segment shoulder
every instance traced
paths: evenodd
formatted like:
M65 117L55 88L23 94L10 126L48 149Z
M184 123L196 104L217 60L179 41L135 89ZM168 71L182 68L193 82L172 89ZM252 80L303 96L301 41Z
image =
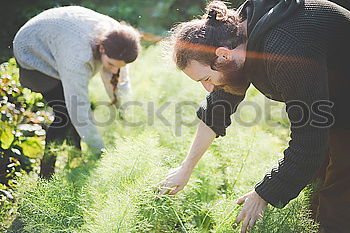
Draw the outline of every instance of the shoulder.
M306 42L299 35L280 27L276 27L267 33L262 41L261 52L263 56L265 66L267 66L267 69L278 66L297 64L317 63L323 61L326 57L326 48L318 44L314 41Z
M75 14L100 14L90 9L80 6L64 6L62 7L57 7L46 10L42 12L33 18L47 17L50 18L54 18L58 16L71 16Z
M304 0L303 6L298 9L295 13L272 28L269 32L265 34L266 42L271 44L271 43L274 38L276 43L289 43L295 41L307 47L322 49L334 40L334 35L344 34L346 27L350 29L350 12L343 8L327 0Z
M56 62L58 68L62 73L65 69L68 72L81 75L87 78L91 78L94 69L94 65L93 60L94 60L93 53L91 45L88 40L72 33L70 36L60 38L60 39L56 40L55 45L51 45L51 50Z
M305 43L289 32L281 29L275 29L267 35L263 48L264 67L267 78L271 84L277 88L285 97L290 95L288 93L298 90L299 91L308 87L316 87L319 82L325 83L325 79L327 63L327 57L325 53L316 46L311 46L307 43Z

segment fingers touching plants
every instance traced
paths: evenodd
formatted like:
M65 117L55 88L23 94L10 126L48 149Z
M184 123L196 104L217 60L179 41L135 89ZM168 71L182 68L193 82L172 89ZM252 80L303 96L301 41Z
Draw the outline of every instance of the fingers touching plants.
M174 195L183 189L186 185L187 184L191 174L191 171L180 166L180 167L170 170L164 182L162 182L159 186L160 191L159 194L162 195L167 194Z
M243 221L241 229L241 233L244 233L253 228L257 220L261 219L264 211L265 211L267 204L267 202L260 197L255 191L252 191L237 200L237 204L244 204L243 208L239 214L236 219L236 223L238 224Z

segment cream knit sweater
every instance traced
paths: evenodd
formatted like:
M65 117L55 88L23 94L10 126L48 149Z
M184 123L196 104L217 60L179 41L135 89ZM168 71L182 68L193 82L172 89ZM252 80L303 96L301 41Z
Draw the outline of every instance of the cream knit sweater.
M90 111L90 102L88 90L88 81L101 69L101 63L93 58L92 48L95 38L104 34L112 30L116 30L121 25L116 21L109 17L79 6L69 6L50 9L43 12L31 19L19 30L14 39L13 46L14 54L18 63L25 69L41 71L47 75L62 81L68 113L73 124L83 141L87 143L89 147L96 151L100 151L104 146L103 142L92 119ZM101 74L107 91L110 97L112 88L108 85L111 74L104 70ZM121 72L122 79L128 81L127 72L124 68Z

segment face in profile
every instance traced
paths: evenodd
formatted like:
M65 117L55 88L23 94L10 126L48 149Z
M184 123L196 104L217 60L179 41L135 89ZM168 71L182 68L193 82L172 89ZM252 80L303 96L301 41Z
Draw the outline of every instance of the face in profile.
M242 67L238 67L234 60L228 60L224 62L216 63L212 66L203 64L197 61L191 60L185 69L182 71L193 80L201 83L207 92L211 92L219 89L223 89L227 92L234 94L237 94L237 85L241 86L243 81L245 80L243 75L244 75Z
M123 60L119 60L108 57L102 45L100 48L101 58L101 60L102 66L113 74L117 74L120 68L125 66L126 64Z

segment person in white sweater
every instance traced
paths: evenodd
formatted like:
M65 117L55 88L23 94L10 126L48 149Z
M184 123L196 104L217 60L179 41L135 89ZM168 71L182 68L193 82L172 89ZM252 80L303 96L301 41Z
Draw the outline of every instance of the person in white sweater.
M138 56L140 49L140 37L136 29L123 23L118 22L110 17L80 6L68 6L55 8L44 11L31 19L17 32L13 42L13 51L20 70L20 81L22 85L35 91L43 94L44 98L53 109L55 116L53 123L48 128L46 134L46 148L51 142L62 143L65 139L80 149L80 138L95 152L99 154L104 145L103 141L92 119L90 109L91 105L88 90L88 82L99 70L108 95L112 98L112 102L116 104L117 90L122 88L129 87L129 79L126 64L134 61ZM56 157L49 154L47 148L41 163L40 177L50 178L54 172Z

